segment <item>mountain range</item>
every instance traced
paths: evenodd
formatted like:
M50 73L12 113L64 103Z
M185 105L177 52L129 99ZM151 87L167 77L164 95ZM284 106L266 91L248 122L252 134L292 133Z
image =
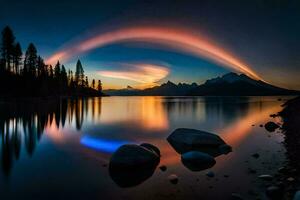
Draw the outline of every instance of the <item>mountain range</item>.
M176 84L170 81L154 87L141 90L133 88L129 86L123 89L110 89L102 91L106 94L113 96L260 96L283 95L299 95L300 93L299 91L291 90L279 87L272 85L260 80L255 80L251 78L244 74L238 74L231 72L222 76L208 80L204 83L200 85L196 83L189 84L183 83Z

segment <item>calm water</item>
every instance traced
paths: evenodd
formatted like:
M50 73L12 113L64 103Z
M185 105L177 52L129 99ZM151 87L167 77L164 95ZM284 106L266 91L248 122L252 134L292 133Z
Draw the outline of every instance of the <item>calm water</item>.
M281 133L270 133L258 126L272 119L268 116L281 110L280 106L288 97L282 97L283 101L277 101L278 97L199 97L195 98L137 97L106 97L100 98L38 102L26 102L17 104L0 103L1 164L0 179L0 199L134 199L181 199L185 198L196 199L229 199L232 193L238 193L247 198L252 199L257 196L264 198L262 190L264 183L256 178L261 174L272 174L284 163L284 149L280 143L283 139ZM120 144L127 143L141 143L148 142L159 147L162 155L160 165L167 165L167 171L163 172L157 168L152 176L141 184L130 188L120 188L110 177L107 166L111 155ZM166 142L166 137L174 130L181 127L192 128L218 133L233 148L233 152L227 155L222 155L216 158L217 164L210 169L199 172L193 172L183 166L180 160L180 155ZM174 185L169 182L167 177L171 174L177 174L179 178L178 184ZM209 179L205 174L211 170L215 173L215 177ZM256 159L250 156L255 153L259 153L260 157ZM256 174L249 173L249 168L257 170ZM274 120L280 122L280 118Z

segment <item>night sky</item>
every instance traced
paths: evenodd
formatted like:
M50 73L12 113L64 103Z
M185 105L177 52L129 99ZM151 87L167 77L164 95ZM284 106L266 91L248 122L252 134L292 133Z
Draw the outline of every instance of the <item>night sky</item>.
M300 3L296 1L263 0L235 1L222 1L214 0L200 1L175 0L171 1L163 0L155 2L146 0L132 1L121 0L117 1L97 1L79 0L73 1L59 0L45 1L23 0L0 0L0 28L9 25L13 30L24 51L31 41L36 45L40 54L47 60L58 52L78 46L84 41L101 34L130 27L159 27L183 30L194 35L199 33L218 47L226 51L245 64L260 77L270 83L291 89L300 89L300 17ZM80 58L85 68L85 73L92 78L101 79L105 88L121 88L130 85L136 87L146 87L169 80L174 82L201 83L207 79L215 77L234 70L206 57L196 56L188 51L184 51L184 43L171 48L169 43L164 46L159 39L152 42L148 40L131 40L117 41L75 54L71 54L68 59L62 60L66 67L74 70L76 61Z

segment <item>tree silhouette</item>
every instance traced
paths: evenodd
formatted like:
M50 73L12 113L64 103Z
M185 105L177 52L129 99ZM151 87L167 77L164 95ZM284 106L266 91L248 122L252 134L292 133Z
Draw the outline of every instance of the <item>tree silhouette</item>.
M77 86L82 87L84 86L84 71L80 60L78 60L76 65L75 80Z
M21 73L19 72L21 71L19 71L22 58L22 51L20 43L18 43L14 46L13 55L14 71L17 74Z
M10 71L11 69L11 65L13 58L15 46L14 47L15 37L12 30L7 26L3 29L2 34L2 38L1 45L2 43L1 51L1 55L3 60L4 66L4 68Z
M0 93L1 97L36 97L45 96L49 97L64 96L74 96L78 97L87 96L100 96L103 94L95 89L95 81L93 80L92 88L89 85L88 77L84 75L84 70L80 60L77 60L75 76L71 70L67 70L58 60L54 68L50 65L46 65L43 59L39 54L34 44L30 43L26 49L24 59L22 57L23 53L20 43L15 42L15 37L12 30L8 26L3 29L0 46Z
M92 88L95 89L95 79L93 79L92 82Z
M37 52L36 48L33 43L30 43L27 49L25 54L24 67L24 74L32 78L36 76L37 58Z

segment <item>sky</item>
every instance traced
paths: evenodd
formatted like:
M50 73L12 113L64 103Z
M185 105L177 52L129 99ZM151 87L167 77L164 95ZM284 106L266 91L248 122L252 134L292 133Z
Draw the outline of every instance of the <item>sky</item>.
M32 0L0 0L0 29L7 25L12 28L17 39L21 44L24 52L30 41L35 44L40 54L49 64L53 64L58 58L68 68L74 70L77 59L81 60L86 73L90 78L101 79L105 88L123 88L128 85L138 88L150 87L170 80L176 83L183 82L190 83L195 82L200 84L206 80L233 71L240 73L245 73L254 78L263 80L269 83L291 89L300 89L300 81L296 81L300 75L300 1L276 0L246 0L242 1L194 0L151 1L147 0L122 0L98 1L78 0L74 1L60 0L46 0L42 1Z

